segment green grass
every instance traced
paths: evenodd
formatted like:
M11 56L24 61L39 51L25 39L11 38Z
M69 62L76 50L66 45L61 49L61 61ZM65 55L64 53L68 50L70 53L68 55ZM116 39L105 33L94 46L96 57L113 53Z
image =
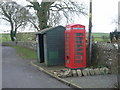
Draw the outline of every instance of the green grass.
M1 37L2 35L2 41L3 41L7 42L5 41L11 41L10 36L10 34L0 34Z
M36 33L17 33L16 36L16 40L19 41L30 41L35 40L36 35L34 34ZM2 42L11 41L10 34L8 33L3 33L5 34L0 34L1 37L2 35Z
M15 48L20 57L24 59L28 59L33 60L37 59L37 55L36 51L35 51L31 49L26 48L19 46L13 46L11 47Z
M110 33L92 33L93 39L93 41L103 42L107 42L110 41L109 34ZM88 37L88 32L87 35Z
M104 36L109 37L109 33L93 33L91 34L95 37L100 37Z
M104 36L109 37L109 33L92 33L92 36L95 37L100 37ZM88 32L87 35L88 37Z

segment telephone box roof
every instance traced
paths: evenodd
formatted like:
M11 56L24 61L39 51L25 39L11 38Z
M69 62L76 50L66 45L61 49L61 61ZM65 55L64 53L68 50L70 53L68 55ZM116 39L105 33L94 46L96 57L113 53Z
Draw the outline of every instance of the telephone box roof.
M65 26L68 26L72 27L75 26L79 26L79 25L83 26L85 25L77 24L70 24Z

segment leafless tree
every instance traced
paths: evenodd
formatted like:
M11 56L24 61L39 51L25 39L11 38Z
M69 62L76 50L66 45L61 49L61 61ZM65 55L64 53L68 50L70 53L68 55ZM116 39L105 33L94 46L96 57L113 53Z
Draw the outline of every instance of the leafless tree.
M31 3L32 4L27 6L27 7L31 7L34 8L35 12L36 10L36 14L38 18L38 21L39 25L38 23L40 30L41 30L48 27L53 26L54 26L60 23L62 18L65 18L66 20L66 22L74 21L72 20L74 19L73 16L87 15L87 11L86 6L82 3L78 2L74 2L71 0L50 0L47 2L46 0L42 0L42 2L41 3L36 0L31 0L33 1L27 0L25 0Z
M33 18L29 12L29 10L28 10L24 7L20 5L15 2L11 1L12 2L0 2L0 9L1 13L0 14L2 15L2 19L3 19L8 22L10 23L11 29L10 34L12 42L13 40L14 42L16 37L16 33L18 29L19 28L21 28L19 27L24 28L25 26L26 24L27 26L27 22L31 20L29 19L32 19Z

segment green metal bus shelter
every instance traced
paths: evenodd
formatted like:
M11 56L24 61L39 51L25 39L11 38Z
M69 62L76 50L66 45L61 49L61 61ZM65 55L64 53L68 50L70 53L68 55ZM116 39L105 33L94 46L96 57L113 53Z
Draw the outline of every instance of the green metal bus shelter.
M65 64L64 53L64 35L65 27L61 26L56 26L58 27L53 27L45 29L42 30L36 33L37 37L38 37L37 52L38 56L38 60L40 63L44 63L49 66L50 65L63 65Z

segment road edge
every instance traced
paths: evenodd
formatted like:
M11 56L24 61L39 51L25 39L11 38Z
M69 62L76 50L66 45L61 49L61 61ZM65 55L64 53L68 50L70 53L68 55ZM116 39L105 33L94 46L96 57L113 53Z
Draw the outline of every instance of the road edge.
M30 61L30 64L35 67L39 70L45 73L58 80L59 81L60 81L65 84L74 88L78 88L81 89L83 88L75 84L63 79L53 75L53 74L45 70L43 70L45 69L33 63L33 61Z

